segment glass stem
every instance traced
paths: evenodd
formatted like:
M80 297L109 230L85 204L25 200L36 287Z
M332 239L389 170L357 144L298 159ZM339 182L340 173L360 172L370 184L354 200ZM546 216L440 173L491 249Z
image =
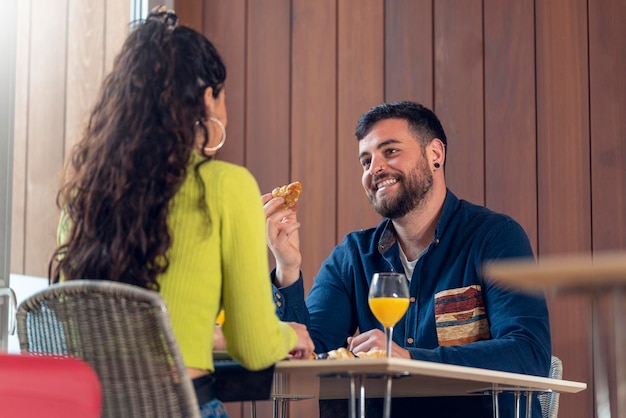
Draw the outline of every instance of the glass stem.
M392 378L391 374L387 374L387 382L384 401L384 405L383 418L390 418L391 406L391 398ZM393 326L385 328L387 346L386 351L387 358L391 358L392 350L392 346Z
M385 329L386 337L386 341L387 345L386 350L386 356L387 358L391 358L392 350L392 345L393 327L388 327Z

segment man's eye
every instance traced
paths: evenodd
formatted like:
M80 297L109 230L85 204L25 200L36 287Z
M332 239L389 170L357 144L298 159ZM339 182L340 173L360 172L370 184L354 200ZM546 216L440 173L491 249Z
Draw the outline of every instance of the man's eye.
M397 151L397 149L391 148L387 149L386 148L385 153L386 155L390 155L396 153Z
M371 160L361 160L361 164L364 169L367 169L369 167Z

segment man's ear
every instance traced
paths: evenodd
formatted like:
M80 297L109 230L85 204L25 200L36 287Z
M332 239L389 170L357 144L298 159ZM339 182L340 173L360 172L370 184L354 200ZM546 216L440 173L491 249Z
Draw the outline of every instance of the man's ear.
M437 162L443 167L445 162L446 154L446 148L443 142L438 138L433 138L430 143L429 146L431 152L431 156L432 160Z

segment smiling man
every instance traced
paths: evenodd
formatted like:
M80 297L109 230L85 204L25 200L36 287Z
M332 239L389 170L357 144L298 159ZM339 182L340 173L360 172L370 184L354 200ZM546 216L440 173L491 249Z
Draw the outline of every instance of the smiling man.
M410 305L405 315L394 328L393 356L543 376L547 376L551 357L551 347L548 312L545 299L504 290L483 279L481 269L484 262L511 257L533 257L532 249L524 229L512 218L457 198L446 186L444 170L447 152L447 138L439 120L433 112L417 103L401 102L376 106L359 119L356 131L362 175L362 185L374 209L385 218L377 227L349 233L322 265L305 303L295 209L288 214L276 209L280 201L268 200L265 206L268 219L268 243L276 258L276 270L271 272L279 314L282 320L303 322L307 325L319 354L343 346L355 353L385 348L385 337L381 326L368 308L368 291L373 273L384 271L404 272L409 280ZM488 418L492 416L492 400L490 396L475 397L395 399L392 408L393 417ZM321 401L320 414L325 417L346 415L347 401ZM500 417L514 417L513 397L500 395ZM367 416L380 416L382 400L368 400ZM535 398L532 417L542 417L539 402Z

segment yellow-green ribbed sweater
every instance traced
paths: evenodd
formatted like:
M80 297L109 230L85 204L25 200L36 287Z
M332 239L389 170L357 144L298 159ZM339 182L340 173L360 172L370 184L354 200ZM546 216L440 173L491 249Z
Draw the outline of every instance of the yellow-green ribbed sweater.
M161 286L160 293L167 303L173 329L187 367L213 370L213 334L215 319L222 303L227 318L223 326L229 354L247 368L254 370L262 369L286 357L296 342L296 334L287 324L280 322L276 315L272 297L267 256L265 218L257 182L246 168L213 159L200 167L200 173L205 185L205 198L211 223L207 224L206 213L198 205L201 191L194 174L194 165L203 158L194 152L186 179L172 202L168 223L173 241L169 251L170 268L158 279Z

